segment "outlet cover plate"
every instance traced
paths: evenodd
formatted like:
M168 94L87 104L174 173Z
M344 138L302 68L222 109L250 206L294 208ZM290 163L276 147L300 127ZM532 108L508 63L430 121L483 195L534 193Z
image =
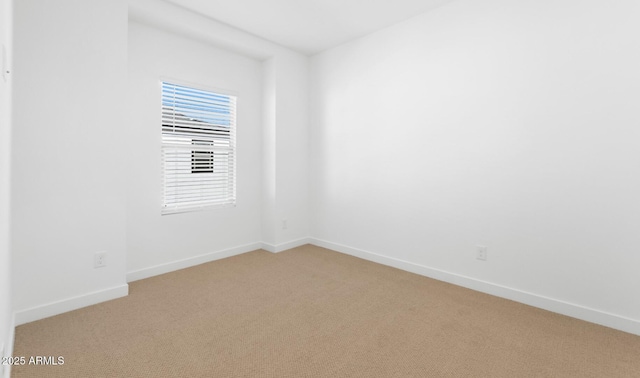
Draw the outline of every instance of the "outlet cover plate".
M485 261L487 260L488 250L488 246L478 245L476 247L476 253L477 251L476 257L478 260Z
M94 256L94 268L97 268L106 267L107 263L107 252L96 252Z

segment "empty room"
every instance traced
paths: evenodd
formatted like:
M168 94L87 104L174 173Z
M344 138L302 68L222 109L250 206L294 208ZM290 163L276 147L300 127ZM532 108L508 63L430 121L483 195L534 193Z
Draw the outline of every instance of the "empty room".
M0 0L0 377L640 377L640 0L565 0Z

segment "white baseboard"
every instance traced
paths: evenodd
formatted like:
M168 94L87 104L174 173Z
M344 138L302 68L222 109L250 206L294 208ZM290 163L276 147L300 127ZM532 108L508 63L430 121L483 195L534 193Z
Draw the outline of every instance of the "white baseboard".
M125 284L107 289L89 293L74 297L50 303L24 310L15 312L15 325L18 326L27 323L81 308L117 298L123 297L128 295L128 285Z
M128 295L128 284L115 287L86 294L75 297L50 303L19 311L14 314L14 324L16 326L53 316L84 307L96 304ZM262 248L262 243L258 242L190 258L139 270L127 273L126 277L128 282L134 281L162 274L216 260L248 252Z
M158 265L134 271L128 272L126 276L127 282L131 282L159 275L186 268L221 259L260 249L263 247L263 243L257 242L210 253Z
M301 246L310 243L310 239L305 237L276 245L263 242L261 244L263 249L270 252L274 253L278 253L286 250Z
M634 334L640 335L640 321L551 298L488 282L457 274L385 256L351 247L314 238L309 238L308 243L374 262L457 285L477 291L500 297L575 318Z

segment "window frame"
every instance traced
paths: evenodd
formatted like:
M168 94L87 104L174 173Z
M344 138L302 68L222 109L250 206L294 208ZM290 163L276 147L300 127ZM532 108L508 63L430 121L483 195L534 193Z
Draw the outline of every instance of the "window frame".
M160 181L161 186L160 201L160 215L166 215L215 209L235 207L237 203L237 137L238 101L239 97L237 92L182 80L168 77L160 77L158 82L159 94L159 118L160 131L159 135L160 159ZM167 194L166 164L165 150L170 148L172 144L165 141L164 122L163 114L164 110L164 100L163 91L165 83L170 85L183 87L199 91L209 92L215 95L233 98L233 112L229 134L229 146L224 153L232 156L226 158L226 176L230 175L231 185L229 196L223 200L210 200L195 204L166 204ZM190 149L184 147L190 160L192 169L189 169L190 174L197 176L206 174L209 172L193 172L195 160L202 158L196 155L211 152L211 168L214 170L216 147L202 148L196 148L204 141L195 139L201 137L193 135L190 143L194 146Z

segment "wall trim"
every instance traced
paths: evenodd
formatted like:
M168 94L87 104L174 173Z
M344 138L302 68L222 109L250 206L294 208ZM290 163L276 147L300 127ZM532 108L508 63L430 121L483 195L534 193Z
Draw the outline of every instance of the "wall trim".
M316 238L302 238L275 245L263 242L257 242L155 266L127 273L127 283L212 261L261 249L274 253L278 253L289 249L308 244L330 249L342 253L431 278L550 311L633 334L640 335L640 321L610 313L536 294L418 264L339 244ZM9 345L5 345L5 354L13 351L14 328L17 326L77 309L128 295L128 284L119 286L78 296L15 312L13 316Z
M15 312L12 325L12 332L15 327L24 324L103 302L127 296L128 294L128 283L108 289L101 290L46 304ZM261 249L265 243L258 242L244 245L163 264L126 273L127 283L186 268L204 263Z
M127 282L131 282L159 275L190 267L217 260L249 252L263 248L263 243L256 242L248 244L209 253L158 265L129 272L126 275Z
M309 244L329 249L377 263L453 284L459 286L532 306L571 317L608 327L640 336L640 321L610 313L536 294L469 277L390 257L332 242L315 238L309 238Z
M74 310L118 298L124 297L128 295L128 284L121 285L106 289L92 292L78 296L34 307L24 310L15 312L14 324L17 326Z
M264 242L261 243L263 249L270 252L274 253L278 253L310 243L310 239L306 237L279 244L276 245Z

